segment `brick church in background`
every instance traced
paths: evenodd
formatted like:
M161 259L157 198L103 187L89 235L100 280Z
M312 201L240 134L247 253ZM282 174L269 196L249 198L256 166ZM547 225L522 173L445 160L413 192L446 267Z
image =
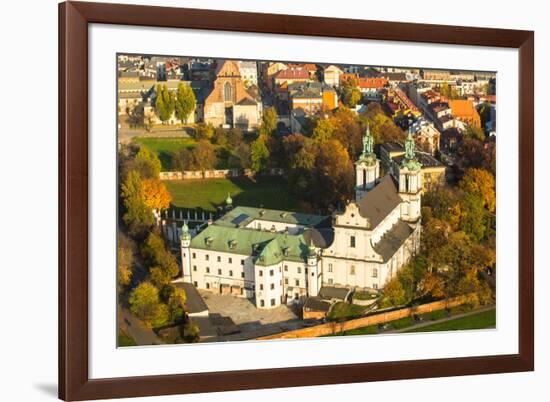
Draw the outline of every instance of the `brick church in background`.
M210 93L206 97L204 103L204 122L217 127L231 128L236 127L246 131L251 131L256 129L260 123L262 111L262 105L257 96L257 88L253 86L246 90L237 61L227 60L224 61L219 61L214 74L213 85Z

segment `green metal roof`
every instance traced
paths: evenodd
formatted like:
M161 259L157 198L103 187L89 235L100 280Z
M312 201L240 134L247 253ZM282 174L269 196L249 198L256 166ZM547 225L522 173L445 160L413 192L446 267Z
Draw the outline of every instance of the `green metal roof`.
M291 235L253 229L231 227L213 224L205 229L192 239L191 244L191 248L216 251L244 255L250 255L256 257L256 264L260 265L269 266L280 262L283 260L301 262L305 262L308 254L308 247L302 234L298 235Z
M238 206L226 214L215 222L216 225L231 227L243 227L247 225L251 222L257 219L261 220L299 225L308 227L317 225L329 217L326 216L269 209Z

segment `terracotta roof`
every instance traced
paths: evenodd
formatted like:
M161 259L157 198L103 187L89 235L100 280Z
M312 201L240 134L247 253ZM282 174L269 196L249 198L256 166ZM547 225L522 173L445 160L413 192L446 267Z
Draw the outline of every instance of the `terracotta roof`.
M384 220L397 206L401 204L401 198L399 197L395 183L390 175L385 175L374 188L366 193L360 200L356 202L359 208L359 212L361 216L369 220L371 227L374 228Z
M306 80L310 78L309 77L308 71L302 68L298 69L299 68L287 68L289 69L279 71L275 76L275 79L302 79Z
M358 82L358 86L361 88L368 89L379 89L384 87L388 82L389 81L385 78L366 77L362 78L359 78Z
M449 105L451 109L451 113L456 117L467 116L473 116L477 114L477 112L471 100L464 100L450 100Z

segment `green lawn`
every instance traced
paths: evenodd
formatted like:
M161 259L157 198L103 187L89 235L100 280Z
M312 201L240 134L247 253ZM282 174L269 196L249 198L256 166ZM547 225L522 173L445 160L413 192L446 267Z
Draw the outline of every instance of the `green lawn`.
M137 344L135 340L131 337L123 333L119 333L118 338L118 347L135 346L137 346Z
M238 206L263 207L268 208L294 211L298 209L297 200L288 193L286 180L281 177L269 177L253 180L244 177L228 179L211 179L176 181L164 181L172 197L172 205L180 208L197 209L202 209L206 211L215 211L217 206L223 205L228 193L230 193L233 200L233 205Z
M371 306L362 306L344 302L337 302L331 309L327 317L330 320L349 319L355 317L360 316Z
M193 148L197 142L194 139L190 138L157 137L136 137L132 140L138 144L146 147L156 153L161 162L161 171L167 171L171 170L171 154L183 148Z
M450 316L448 310L444 309L442 310L438 310L430 312L431 313L421 314L420 316L423 320L428 321L434 321L444 319Z
M469 316L458 318L444 322L423 327L418 328L414 328L406 332L427 332L440 331L463 330L494 328L496 327L496 309L493 309Z

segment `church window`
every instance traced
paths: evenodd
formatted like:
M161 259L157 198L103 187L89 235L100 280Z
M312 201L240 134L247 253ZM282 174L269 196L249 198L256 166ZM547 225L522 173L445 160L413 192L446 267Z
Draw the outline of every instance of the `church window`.
M373 285L373 289L377 290L378 288L378 284L374 283Z
M270 270L270 276L274 276L274 270Z
M259 276L263 276L263 271L261 270L259 270Z
M227 81L224 85L224 100L225 102L229 102L233 101L233 90L231 84L228 82Z
M260 284L259 286L260 290L263 290L263 284Z
M285 278L284 281L285 285L288 285L289 281L288 283L288 278Z
M333 271L333 267L332 263L329 263L328 266L328 272L332 273Z
M228 258L228 263L232 264L230 263L232 263L232 258Z
M300 286L300 282L299 279L295 279L295 286Z
M195 264L193 267L193 271L197 272L195 271L197 271L197 267Z
M241 277L244 278L245 277L245 273L243 272L241 272Z
M275 299L271 299L271 306L275 306Z
M233 276L233 272L231 269L229 272L229 276L233 277L231 276Z
M332 285L333 283L333 279L331 278L328 279L328 284Z
M217 256L217 262L221 262L221 257L219 256Z
M356 266L352 265L350 267L350 275L355 275L355 267Z
M261 300L260 301L260 306L263 307L265 306L265 303L263 299Z
M270 289L273 290L275 289L275 285L273 284L274 283L270 284Z
M377 278L378 276L378 270L377 268L373 268L372 271L372 276L373 278Z
M209 261L209 256L207 253L205 256L206 261Z
M206 283L206 289L210 289L210 284L208 283Z
M301 267L297 267L297 273L300 274L301 274Z
M208 267L206 267L206 273L210 273L210 268Z
M245 266L244 265L244 260L241 259L241 265Z
M350 246L351 248L355 248L356 244L356 240L355 236L351 236L350 239Z
M196 253L192 253L192 258L196 258Z
M218 275L222 275L222 270L220 269L218 269Z

